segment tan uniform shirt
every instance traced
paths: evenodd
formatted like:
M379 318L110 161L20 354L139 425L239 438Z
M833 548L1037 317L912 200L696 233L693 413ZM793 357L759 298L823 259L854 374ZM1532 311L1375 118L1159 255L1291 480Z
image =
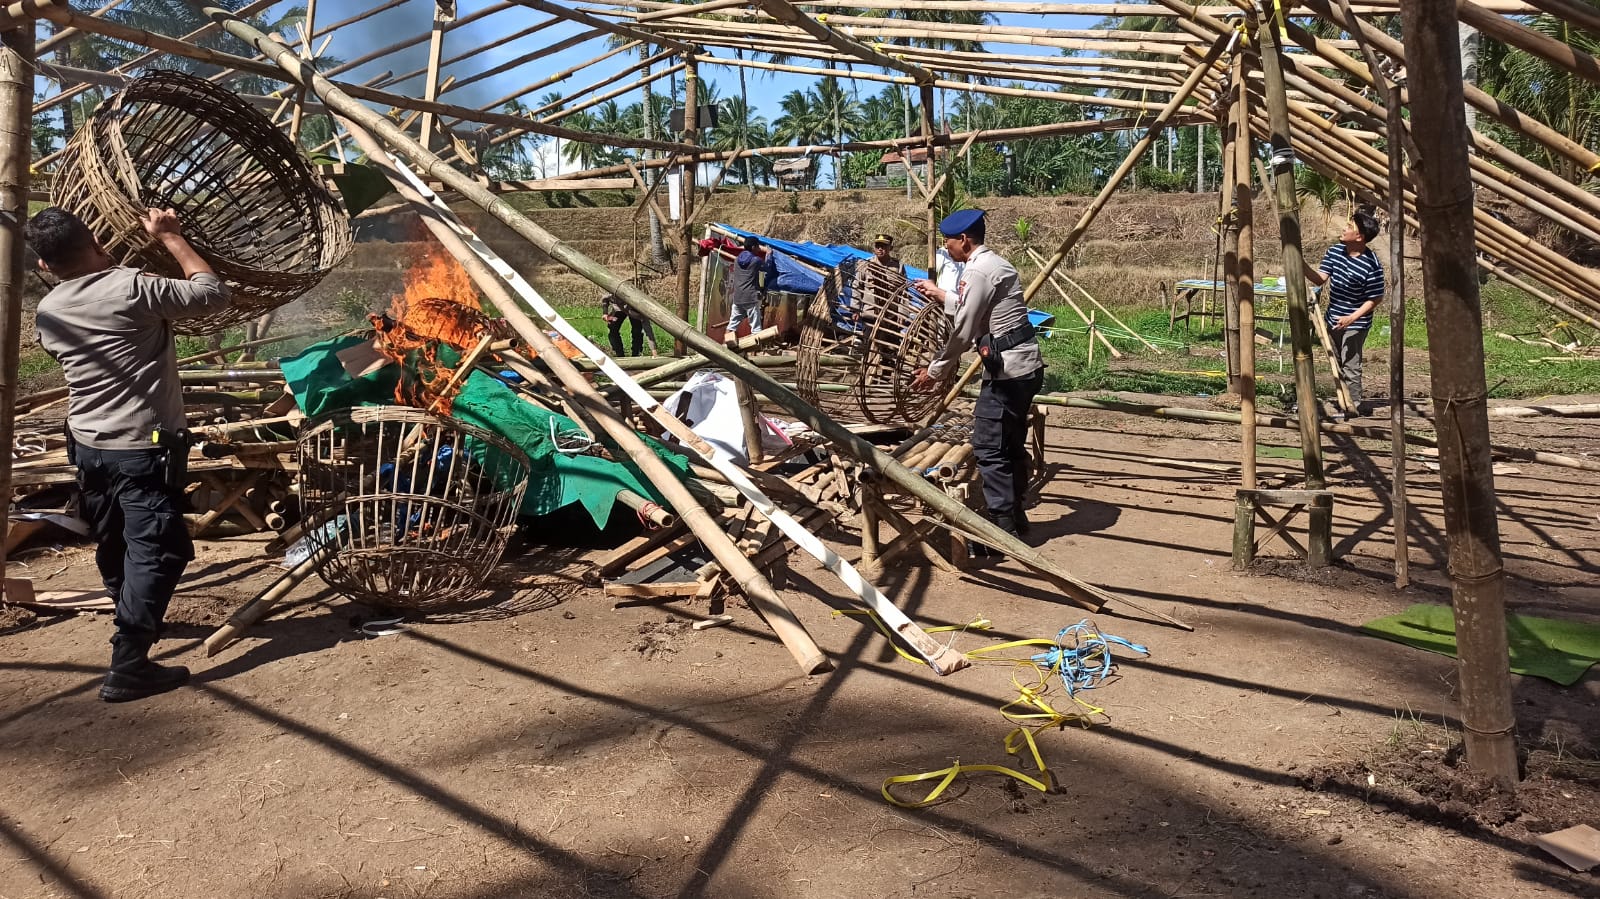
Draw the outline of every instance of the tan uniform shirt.
M1000 336L1023 324L1028 318L1019 275L1009 262L984 246L978 246L966 264L959 284L953 333L940 355L928 366L928 376L935 380L942 380L953 374L953 367L964 353L986 334ZM1006 380L1026 377L1045 367L1036 337L1002 353L1003 372L995 379ZM990 377L986 369L983 377Z
M37 313L37 341L63 368L69 389L68 425L77 443L105 450L150 449L155 428L181 429L185 423L172 322L219 312L229 305L229 289L213 274L198 274L189 280L142 276L134 267L116 267L62 282L41 300Z

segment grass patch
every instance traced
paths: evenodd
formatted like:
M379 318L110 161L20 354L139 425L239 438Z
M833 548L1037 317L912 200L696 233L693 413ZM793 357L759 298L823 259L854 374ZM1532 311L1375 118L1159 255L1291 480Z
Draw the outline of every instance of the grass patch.
M1192 320L1190 333L1176 330L1170 337L1183 345L1158 355L1134 341L1110 338L1125 356L1114 360L1097 344L1093 364L1088 361L1089 336L1083 322L1069 306L1038 306L1056 315L1057 330L1040 344L1048 366L1045 389L1061 391L1112 391L1178 395L1210 395L1224 391L1225 345L1220 320ZM1498 336L1502 333L1532 339L1545 336L1564 341L1577 336L1577 330L1530 295L1510 285L1492 280L1482 288L1486 380L1491 398L1519 398L1600 392L1600 360L1546 361L1562 355L1555 346L1528 344ZM1283 347L1257 345L1257 393L1264 402L1287 402L1293 391L1292 357L1286 333ZM1366 379L1371 393L1384 393L1387 381L1386 357L1391 336L1385 307L1379 309L1366 345ZM1143 307L1113 309L1136 332L1159 343L1168 338L1168 316L1164 310ZM1409 297L1403 339L1408 350L1427 351L1426 304L1421 296ZM1407 378L1411 389L1428 390L1427 362L1414 352L1409 354ZM1334 392L1318 348L1318 393L1329 398ZM1275 333L1279 323L1264 322L1261 327Z

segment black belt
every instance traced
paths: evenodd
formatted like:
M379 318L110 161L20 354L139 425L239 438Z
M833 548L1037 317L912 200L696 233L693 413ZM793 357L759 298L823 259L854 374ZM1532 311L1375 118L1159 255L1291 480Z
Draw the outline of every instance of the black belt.
M1031 322L1026 322L1000 335L985 335L979 338L977 345L979 355L987 371L995 377L1003 372L1002 353L1033 339L1037 333Z

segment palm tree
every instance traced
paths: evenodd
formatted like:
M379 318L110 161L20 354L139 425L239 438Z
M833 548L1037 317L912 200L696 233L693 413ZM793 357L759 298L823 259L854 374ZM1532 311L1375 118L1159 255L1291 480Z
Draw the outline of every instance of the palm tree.
M717 126L711 133L711 145L718 150L750 149L764 145L768 139L767 121L749 108L743 97L734 97L721 101L720 120ZM755 163L750 155L742 158L743 178L751 193L755 194Z
M1495 41L1482 41L1479 51L1479 87L1526 114L1539 119L1577 143L1593 148L1600 139L1600 93L1592 84L1527 52L1514 49ZM1546 166L1569 181L1583 181L1587 174L1570 160L1545 150L1542 146L1493 121L1480 119L1478 125L1499 140L1529 158L1543 161ZM1527 27L1570 46L1580 55L1600 53L1600 40L1549 14L1520 19Z
M825 127L831 128L829 134L836 146L844 144L847 134L853 134L859 131L863 122L861 104L846 92L836 77L828 76L821 79L810 93L811 103L821 118ZM836 152L833 163L835 191L842 186L841 153Z

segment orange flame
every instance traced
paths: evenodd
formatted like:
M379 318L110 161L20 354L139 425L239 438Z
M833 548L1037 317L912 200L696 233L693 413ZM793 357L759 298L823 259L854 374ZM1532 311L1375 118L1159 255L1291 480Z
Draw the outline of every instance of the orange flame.
M476 291L461 264L436 244L426 256L405 273L403 292L393 298L388 316L374 314L370 320L383 337L379 345L385 354L405 367L409 356L415 361L416 378L402 377L396 389L396 400L402 404L449 413L453 397L442 394L454 371L437 356L440 344L451 346L459 354L469 353L484 338L502 336L503 326L482 313Z

